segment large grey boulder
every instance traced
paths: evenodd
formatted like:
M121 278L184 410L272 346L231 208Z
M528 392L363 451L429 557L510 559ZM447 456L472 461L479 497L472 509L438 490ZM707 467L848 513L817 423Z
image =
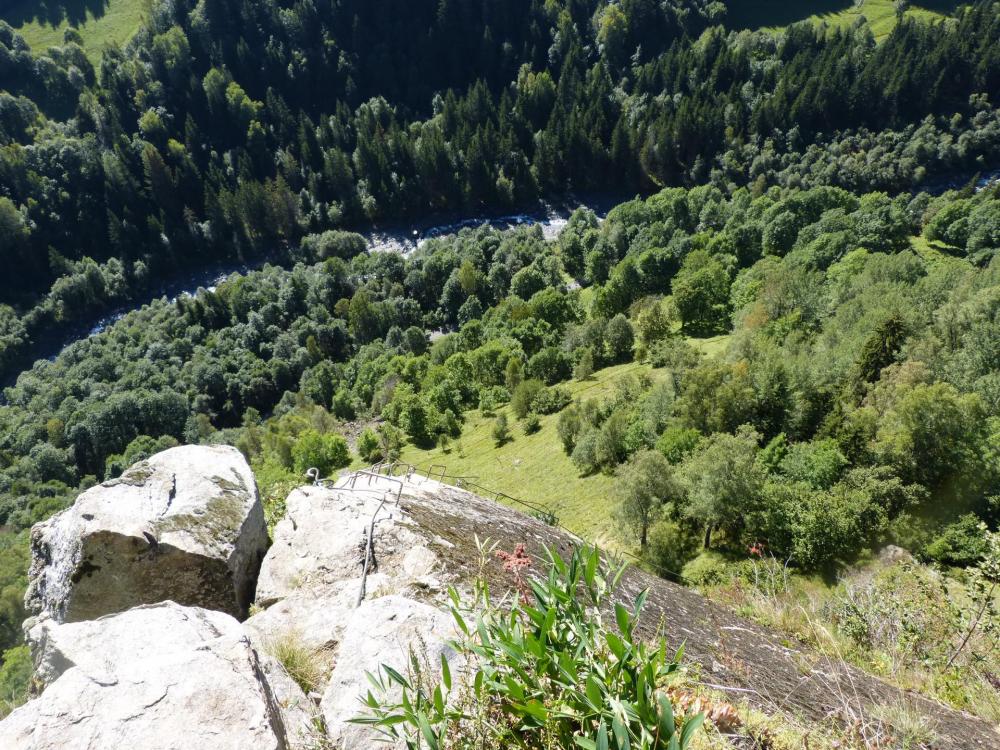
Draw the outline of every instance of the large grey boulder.
M41 696L20 707L0 723L0 746L6 750L161 749L199 748L281 750L306 747L312 719L302 708L307 700L277 665L262 659L252 647L240 624L229 615L165 602L85 622L58 624L50 619L38 621L28 632L40 679L48 685ZM279 677L280 691L273 687L270 674Z
M384 497L393 498L393 487L384 481L380 484L365 484L363 489L304 487L292 491L286 501L286 515L274 528L274 542L263 562L257 588L257 605L266 607L303 591L312 591L349 582L356 590L360 584L367 536L374 515ZM382 587L397 590L420 578L430 583L439 560L427 548L426 535L413 528L402 511L388 501L378 512L375 529L376 559L371 567L368 587L371 592Z
M89 674L104 672L114 673L127 662L146 659L191 648L220 637L239 639L244 634L240 624L231 616L216 611L182 606L169 601L153 605L143 605L121 613L93 620L61 624L47 617L27 621L25 634L34 662L34 677L40 687L47 687L72 668L79 667Z
M32 559L26 603L32 614L46 613L60 623L85 620L168 599L182 604L218 610L242 619L253 600L256 578L269 542L263 512L251 469L237 449L225 446L183 446L164 451L130 468L121 477L85 491L70 508L33 528L31 538Z
M455 652L446 643L457 635L452 618L438 607L400 596L388 595L363 602L351 615L344 629L337 654L337 661L324 694L321 705L329 737L342 748L359 748L378 747L380 736L368 726L351 723L364 709L359 699L372 688L366 673L378 674L384 664L405 675L410 673L411 660L415 658L433 684L438 679L442 654L449 662L456 675L460 666Z

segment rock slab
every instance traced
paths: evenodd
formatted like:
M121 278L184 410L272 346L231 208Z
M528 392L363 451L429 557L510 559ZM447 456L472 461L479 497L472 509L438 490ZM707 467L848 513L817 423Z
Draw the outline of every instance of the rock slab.
M45 614L60 623L89 620L140 605L172 600L181 604L219 610L242 620L253 600L258 570L268 545L266 525L253 474L245 459L235 448L224 446L184 446L167 450L133 466L118 479L108 481L81 494L72 507L33 527L31 538L32 558L26 604L32 614Z
M39 671L48 684L42 695L14 711L0 725L0 746L6 750L110 750L127 749L162 750L210 748L214 750L283 750L296 747L280 704L265 675L265 667L236 620L224 614L166 602L82 623L58 624L50 620L36 622L29 634Z

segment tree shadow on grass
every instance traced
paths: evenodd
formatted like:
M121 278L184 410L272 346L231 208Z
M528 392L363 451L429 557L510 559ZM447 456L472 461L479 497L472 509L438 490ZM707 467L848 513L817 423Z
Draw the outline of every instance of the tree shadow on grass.
M16 28L30 22L56 27L65 22L72 26L80 26L90 18L102 18L107 11L110 0L15 0L7 10L0 10L0 16L12 26Z
M943 14L950 15L955 9L961 5L966 4L966 0L917 0L910 3L910 8L918 8Z

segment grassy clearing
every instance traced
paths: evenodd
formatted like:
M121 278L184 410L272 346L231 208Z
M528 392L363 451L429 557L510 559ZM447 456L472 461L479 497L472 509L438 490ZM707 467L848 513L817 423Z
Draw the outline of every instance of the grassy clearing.
M966 267L968 263L962 251L939 242L932 242L922 235L913 237L910 240L913 251L930 266L937 266L943 264L948 264L959 267Z
M445 452L437 448L426 451L409 445L402 452L401 460L422 468L434 464L446 465L450 475L475 476L477 484L553 510L561 523L582 537L606 545L613 545L616 540L610 514L613 503L614 478L603 474L581 477L578 470L563 451L556 430L558 414L540 417L541 430L532 435L526 435L508 408L496 413L506 412L511 425L512 441L497 449L491 434L495 416L486 416L477 410L467 413L462 435ZM570 383L565 385L575 398L594 398L613 391L618 381L630 374L648 374L655 379L666 373L636 362L600 370L588 381Z
M556 430L559 414L541 416L541 430L527 436L509 409L504 409L510 423L513 440L501 447L496 448L492 435L495 416L487 416L478 410L467 412L462 435L445 450L437 448L427 450L408 445L402 451L401 460L424 470L432 464L446 465L450 475L478 477L473 481L485 487L549 509L557 515L560 523L583 538L613 548L620 545L611 516L614 505L614 477L603 474L582 476L564 452ZM666 376L666 372L637 362L599 370L591 379L563 384L575 398L585 400L611 393L621 379L629 375L647 374L655 381ZM690 339L691 343L709 356L716 356L725 350L730 336L719 336L707 339Z
M732 334L725 334L704 339L688 338L688 342L707 357L712 358L720 356L726 351Z
M48 47L62 45L65 30L72 27L79 32L84 41L84 48L87 56L94 65L98 65L103 51L109 44L126 42L138 29L149 8L149 0L30 0L15 0L4 10L0 11L0 16L22 35L36 53L44 52Z
M877 40L883 38L891 32L896 22L895 0L864 0L860 3L850 0L801 0L795 3L784 0L728 0L728 26L738 29L756 29L779 30L793 23L809 19L838 27L848 27L860 17L865 16ZM906 16L933 21L949 14L962 3L955 0L917 0L911 4Z

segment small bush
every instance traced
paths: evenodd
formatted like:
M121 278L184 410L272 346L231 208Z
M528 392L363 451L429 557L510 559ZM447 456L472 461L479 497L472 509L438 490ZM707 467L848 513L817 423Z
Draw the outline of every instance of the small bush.
M563 411L560 415L557 424L557 431L565 453L568 455L572 454L582 427L582 420L578 408L574 407Z
M662 435L657 442L656 447L667 459L670 463L676 465L681 463L687 456L695 451L701 442L702 437L699 431L692 428L670 427Z
M531 410L543 415L553 414L559 412L571 403L572 397L566 389L559 387L546 387L537 392L531 402Z
M683 576L688 582L701 586L711 586L721 584L728 580L730 576L726 560L721 554L711 551L704 551L684 566L681 572Z
M333 230L329 230L322 233L307 235L301 241L301 252L308 260L315 262L335 257L347 260L364 252L367 248L367 243L364 237L355 233Z
M518 419L524 419L527 414L532 411L534 402L538 394L544 390L545 386L540 380L533 379L521 382L515 389L511 397L511 408L513 412Z
M660 519L649 528L646 557L662 576L677 578L681 570L697 556L701 540L701 534L693 533L674 521Z
M574 368L573 374L575 379L581 381L588 380L593 374L595 367L593 348L588 347L583 349Z
M491 386L482 389L479 396L478 408L484 412L491 412L511 400L511 393L505 388L501 386Z
M571 460L580 472L584 475L590 474L598 469L598 445L600 438L599 430L591 428L579 435L576 441L571 456Z
M508 442L511 438L508 420L505 414L500 414L495 421L492 430L492 436L497 447L501 447Z
M357 449L358 453L363 460L373 463L384 458L382 446L378 436L372 428L366 428L359 437L357 444Z
M531 435L540 431L541 427L540 420L537 414L532 414L527 415L523 421L522 426L525 435Z
M437 447L441 452L446 453L450 453L450 439L448 435L444 433L438 435L436 443Z
M569 354L555 347L548 347L533 355L527 364L527 373L533 378L541 380L550 385L570 378L572 374L573 364Z
M965 567L973 565L984 556L988 548L986 540L980 528L980 519L975 515L970 513L963 516L957 521L946 527L940 535L927 545L923 552L924 557L942 564Z
M292 448L292 457L295 470L303 474L310 468L317 468L321 476L327 476L337 469L348 466L351 460L349 447L345 438L339 434L331 433L323 434L311 429L301 432Z

